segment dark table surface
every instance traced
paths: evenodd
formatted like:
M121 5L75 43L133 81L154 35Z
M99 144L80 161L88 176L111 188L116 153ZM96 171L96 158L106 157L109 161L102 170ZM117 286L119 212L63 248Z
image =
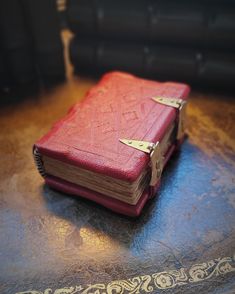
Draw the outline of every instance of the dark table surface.
M235 129L235 101L233 97L220 94L206 94L202 92L192 92L188 110L188 137L179 153L175 155L167 166L162 178L161 187L157 197L148 203L140 218L132 219L115 214L91 202L54 191L46 186L35 168L31 152L33 143L50 128L52 124L66 113L69 107L79 100L96 81L86 78L73 78L70 71L69 78L65 84L54 89L7 105L1 105L0 116L0 293L58 294L93 293L97 294L112 293L235 293Z

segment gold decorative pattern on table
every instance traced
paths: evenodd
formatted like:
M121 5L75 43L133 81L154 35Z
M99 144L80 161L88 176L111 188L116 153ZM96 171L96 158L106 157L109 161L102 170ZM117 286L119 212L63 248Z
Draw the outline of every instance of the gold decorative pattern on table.
M189 284L199 282L235 271L235 255L232 257L219 258L198 264L192 265L189 269L181 268L178 270L172 270L155 273L148 275L144 275L124 280L117 280L106 284L102 283L92 284L84 286L80 285L62 288L53 290L54 289L48 288L43 291L32 290L15 293L18 294L89 294L96 294L129 293L133 294L142 293L156 293L157 289L159 293L162 289L167 289Z

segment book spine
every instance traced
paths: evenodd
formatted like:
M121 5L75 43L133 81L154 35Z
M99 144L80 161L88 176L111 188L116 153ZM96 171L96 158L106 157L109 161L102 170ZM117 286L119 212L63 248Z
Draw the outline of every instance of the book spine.
M180 44L195 45L200 47L221 48L225 48L235 50L235 4L227 3L224 5L219 3L215 5L193 1L177 1L177 4L170 1L157 1L151 0L147 1L121 0L116 2L107 0L70 0L68 3L67 16L68 14L68 23L72 31L79 36L93 36L114 39L148 41L154 44L164 43L167 44Z
M98 41L94 42L87 40L75 39L70 43L70 57L74 67L75 73L82 72L87 72L91 74L97 72L102 73L109 70L116 70L127 71L132 73L162 80L177 80L183 82L187 81L201 84L216 83L223 85L233 86L235 75L235 54L231 53L214 52L210 51L205 52L200 50L188 49L177 47L154 45L150 46L137 44L118 43L105 41Z
M57 9L55 0L23 0L24 7L26 12L28 22L32 32L35 54L35 61L38 67L38 70L44 82L47 83L59 81L63 80L65 77L65 70L63 52L63 46L60 34L60 29Z
M45 168L44 168L40 152L39 152L37 147L34 146L33 149L33 155L34 161L39 173L42 177L45 177L46 175Z
M6 59L9 69L11 75L14 83L18 84L22 84L32 82L36 77L36 73L33 61L33 56L32 45L29 33L27 30L22 8L18 0L9 0L1 2L0 17L0 30L1 38L3 49L6 53Z

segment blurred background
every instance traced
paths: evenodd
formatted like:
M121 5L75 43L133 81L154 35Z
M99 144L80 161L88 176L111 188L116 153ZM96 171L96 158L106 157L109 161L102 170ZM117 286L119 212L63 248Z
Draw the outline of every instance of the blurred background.
M121 70L133 73L148 78L160 80L172 80L189 83L194 86L215 89L219 88L227 91L234 88L235 80L235 0L220 0L188 1L180 0L176 1L168 0L121 0L117 1L103 0L2 0L0 14L0 81L1 95L27 88L31 85L36 85L40 87L49 87L66 80L65 55L74 75L82 75L97 76L109 70Z

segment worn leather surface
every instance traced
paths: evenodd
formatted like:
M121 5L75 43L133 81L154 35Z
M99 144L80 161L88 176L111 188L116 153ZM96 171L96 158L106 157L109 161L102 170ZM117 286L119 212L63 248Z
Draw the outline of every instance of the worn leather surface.
M157 197L150 201L138 219L131 219L117 215L89 201L71 197L63 193L55 192L46 185L34 166L31 150L33 143L50 129L51 125L65 114L74 103L83 97L85 93L96 81L80 77L70 79L66 84L52 91L28 98L0 108L0 279L0 293L5 294L14 294L20 292L32 294L85 293L123 293L116 291L111 292L112 287L119 289L126 289L124 293L131 293L131 289L137 288L134 293L146 293L152 285L152 293L234 293L235 286L233 257L235 250L235 195L234 183L235 165L234 161L235 141L235 126L234 122L235 108L234 97L211 93L192 92L188 109L188 138L182 146L181 150L169 163L163 175L161 186ZM93 287L93 292L84 292L88 287ZM177 272L181 279L176 282Z
M98 84L88 91L84 99L73 106L65 117L55 123L51 130L40 139L34 146L41 155L47 155L73 165L116 178L132 182L137 179L149 163L149 155L145 153L122 144L118 139L134 139L152 142L160 141L173 121L177 118L177 109L154 102L151 97L159 96L186 99L189 92L189 87L183 84L171 83L162 83L141 79L125 73L113 72L105 75ZM46 174L46 183L52 187L67 193L91 199L117 212L133 216L139 215L152 190L147 189L136 205L129 205L118 200L110 199L98 193L59 179Z
M177 109L154 102L152 97L157 96L180 98L186 99L190 88L187 85L175 83L162 83L141 79L125 73L117 72L113 72L105 75L97 85L90 89L84 99L71 108L68 114L60 120L52 127L51 131L44 136L36 143L39 153L44 154L74 165L99 173L111 176L123 180L132 182L136 180L149 162L149 155L148 155L133 148L129 148L118 140L121 139L132 139L156 142L161 140L169 126L177 116Z

